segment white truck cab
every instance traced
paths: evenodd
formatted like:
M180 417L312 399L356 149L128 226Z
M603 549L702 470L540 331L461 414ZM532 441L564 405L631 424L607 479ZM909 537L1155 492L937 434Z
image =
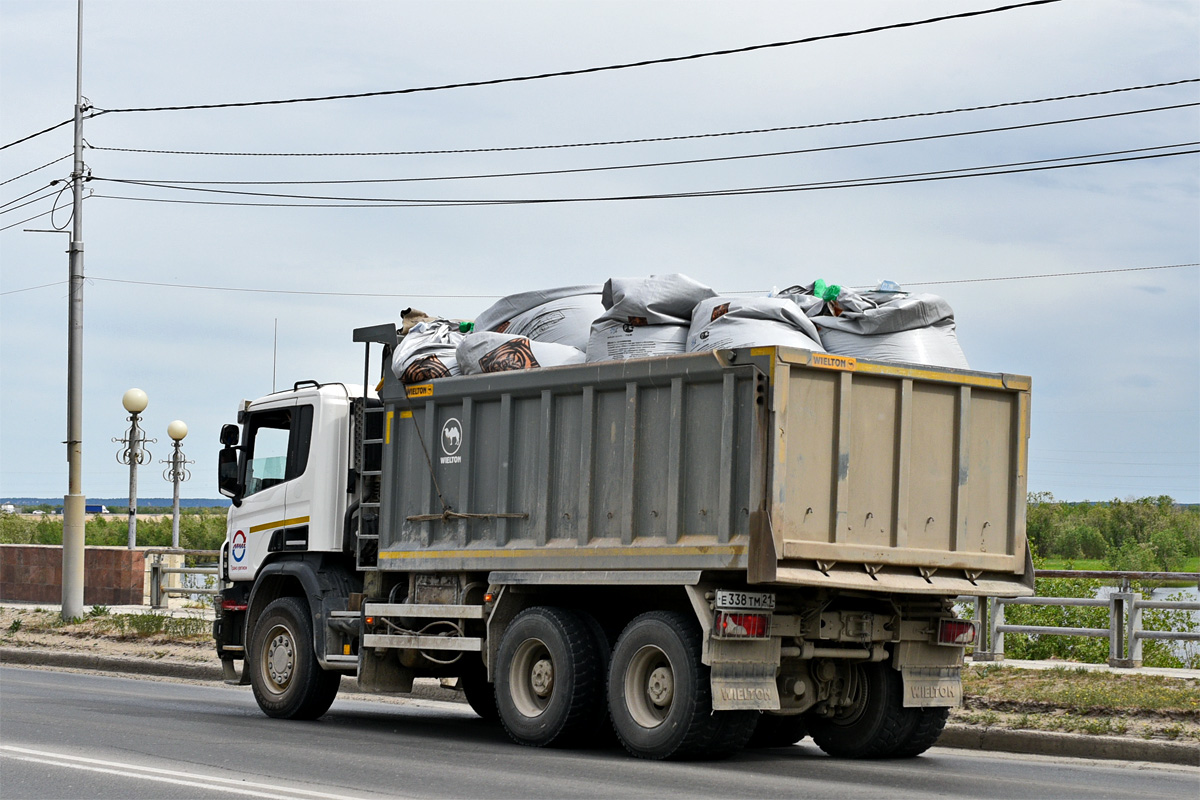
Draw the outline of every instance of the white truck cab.
M242 427L239 444L226 450L236 455L236 481L222 481L222 491L234 500L227 519L228 552L222 552L223 572L232 581L253 581L266 561L282 553L341 551L348 496L346 487L352 399L362 397L362 387L304 382L289 390L244 403L238 417Z

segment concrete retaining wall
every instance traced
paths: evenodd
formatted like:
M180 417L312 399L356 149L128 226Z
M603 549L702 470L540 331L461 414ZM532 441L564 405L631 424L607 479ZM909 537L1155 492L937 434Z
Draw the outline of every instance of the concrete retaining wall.
M61 577L62 547L57 545L5 545L0 545L0 600L56 604L62 601ZM84 603L88 605L143 605L145 594L146 566L143 551L117 547L86 547L84 559L85 574Z

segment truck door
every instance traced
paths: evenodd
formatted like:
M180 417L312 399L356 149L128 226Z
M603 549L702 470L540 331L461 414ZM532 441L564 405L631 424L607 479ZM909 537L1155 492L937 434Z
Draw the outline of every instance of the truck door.
M244 453L245 460L243 501L236 514L236 527L232 536L229 560L229 572L232 579L252 579L269 554L287 549L288 532L302 523L289 518L286 500L288 483L303 473L307 463L314 407L294 402L251 411L245 417Z

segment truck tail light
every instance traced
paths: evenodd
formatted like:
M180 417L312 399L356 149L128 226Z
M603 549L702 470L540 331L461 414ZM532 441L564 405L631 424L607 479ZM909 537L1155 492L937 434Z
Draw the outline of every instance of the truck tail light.
M716 637L721 638L766 638L768 634L770 614L760 613L738 613L721 611L717 613L716 622Z
M957 646L972 645L976 639L976 624L972 621L946 618L939 621L937 644L942 645Z
M222 611L246 611L249 606L245 603L230 599L222 599L221 604Z

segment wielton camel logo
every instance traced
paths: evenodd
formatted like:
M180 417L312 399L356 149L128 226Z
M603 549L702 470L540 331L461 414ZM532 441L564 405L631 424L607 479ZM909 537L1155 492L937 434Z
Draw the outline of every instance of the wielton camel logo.
M444 453L448 456L452 456L456 455L461 445L461 423L455 418L450 418L444 423L441 433L441 447Z

